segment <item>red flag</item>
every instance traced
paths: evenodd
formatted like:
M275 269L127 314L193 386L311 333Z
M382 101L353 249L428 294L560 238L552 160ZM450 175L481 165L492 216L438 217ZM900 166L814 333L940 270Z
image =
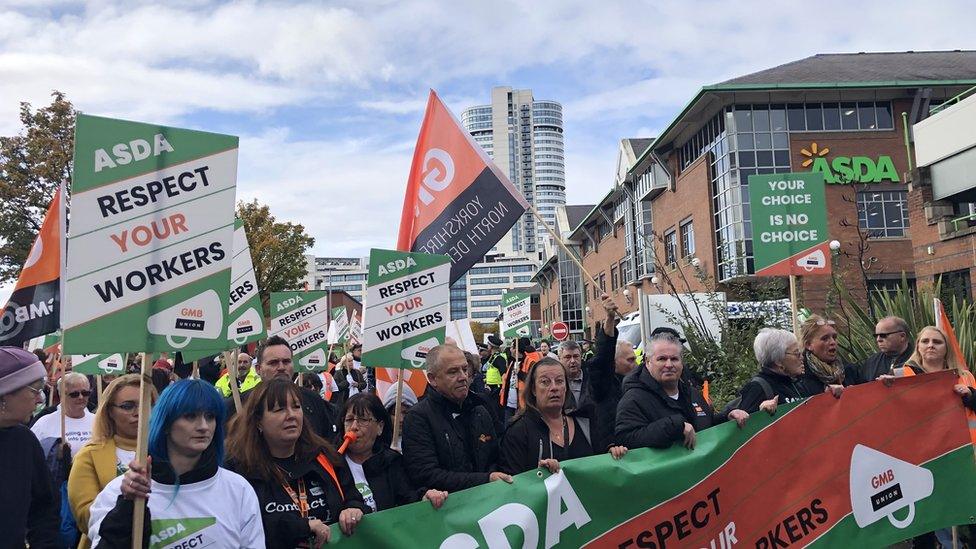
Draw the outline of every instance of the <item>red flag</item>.
M464 129L432 89L414 154L403 207L397 249L407 251L449 255L452 261L450 282L457 280L503 237L529 207L524 198Z
M41 228L22 269L16 285L0 316L0 345L22 346L24 342L34 337L55 332L60 328L61 276L63 265L64 216L62 194L60 188L54 196L43 221Z
M936 327L940 329L946 334L948 346L958 359L958 363L964 366L967 364L962 352L953 328L945 311L942 303L939 298L934 298L934 307Z

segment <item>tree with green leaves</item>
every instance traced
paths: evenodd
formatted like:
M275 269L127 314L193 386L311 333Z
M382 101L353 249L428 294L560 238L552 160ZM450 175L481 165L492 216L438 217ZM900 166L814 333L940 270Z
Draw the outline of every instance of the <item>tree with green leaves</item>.
M69 186L72 164L74 131L76 111L63 93L54 90L52 104L35 111L29 103L21 102L20 117L23 128L18 135L0 138L0 283L16 280L39 230L45 213L58 187L63 184Z
M314 238L305 233L304 225L287 222L278 222L267 205L262 205L256 199L249 202L239 202L237 206L237 216L242 220L248 239L259 293L261 297L265 315L269 315L270 308L269 301L271 292L301 289L301 284L307 273L306 253L314 244Z

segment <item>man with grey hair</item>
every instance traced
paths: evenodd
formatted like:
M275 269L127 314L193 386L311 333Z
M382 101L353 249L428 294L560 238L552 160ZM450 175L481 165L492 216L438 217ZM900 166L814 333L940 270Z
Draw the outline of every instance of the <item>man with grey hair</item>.
M495 429L494 419L485 401L470 393L467 360L462 350L452 345L438 345L427 353L425 366L429 385L423 399L408 412L403 423L402 445L405 467L415 486L452 492L498 480L511 482L511 476L494 470L498 454L499 436Z
M45 448L45 442L61 438L61 410L64 410L65 419L64 442L70 447L72 458L76 455L83 445L90 440L94 424L94 414L87 409L88 401L92 391L89 380L85 375L74 372L68 372L59 380L57 389L64 400L57 406L54 412L41 417L32 425L31 430Z
M914 352L912 334L909 333L909 324L903 319L896 316L887 316L877 322L874 335L879 352L869 357L852 369L856 379L847 380L852 384L859 384L874 381L880 376L889 374L893 368L901 368Z
M715 413L708 402L696 388L687 383L681 382L683 368L681 343L670 334L660 334L650 339L644 368L637 368L624 378L623 395L618 406L615 427L615 443L631 449L645 447L666 448L677 442L682 443L687 449L695 449L696 432L730 419L735 420L741 428L749 414L736 408L727 414Z

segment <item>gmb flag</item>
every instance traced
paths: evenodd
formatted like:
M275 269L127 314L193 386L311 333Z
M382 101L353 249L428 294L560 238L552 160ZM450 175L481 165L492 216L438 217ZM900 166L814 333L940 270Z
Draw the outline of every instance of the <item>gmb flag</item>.
M451 260L450 282L457 280L502 238L528 208L528 204L508 179L486 155L432 90L429 97L423 122L415 149L402 211L397 250L449 256Z
M677 444L665 450L633 449L618 462L606 454L563 462L559 475L533 470L516 476L512 485L495 482L452 494L439 511L425 501L367 516L352 537L339 540L339 547L400 547L408 540L412 546L448 548L549 547L645 549L686 548L881 547L937 529L970 522L976 511L976 466L963 403L953 392L956 374L942 372L898 379L889 387L878 381L846 389L840 400L825 394L780 407L774 417L758 412L740 429L731 422L700 432L693 452ZM330 548L340 536L336 529Z
M57 331L60 327L61 273L63 265L65 225L63 194L59 188L55 193L44 219L37 237L26 260L13 292L0 314L0 345L22 346L29 339Z

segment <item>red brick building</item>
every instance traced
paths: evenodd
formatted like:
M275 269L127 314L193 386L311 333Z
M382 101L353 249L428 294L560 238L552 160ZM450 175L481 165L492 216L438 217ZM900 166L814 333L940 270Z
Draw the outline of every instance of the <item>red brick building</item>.
M607 289L630 287L638 293L666 293L669 280L681 291L730 290L729 281L754 279L752 228L748 184L749 175L812 171L823 172L827 181L826 204L830 238L841 245L832 260L844 286L863 300L869 292L890 290L904 277L926 283L946 271L968 285L976 256L974 216L964 220L965 230L946 233L947 221L976 212L974 193L958 193L947 201L933 198L933 185L926 184L927 169L915 171L910 126L925 119L932 108L976 85L976 51L819 54L811 57L702 88L657 138L628 159L622 147L615 187L572 234L580 249L587 270L599 278L605 274ZM801 304L815 311L823 310L832 291L830 277L808 277L800 280ZM728 297L732 300L750 300L749 291ZM587 301L593 307L593 289Z

